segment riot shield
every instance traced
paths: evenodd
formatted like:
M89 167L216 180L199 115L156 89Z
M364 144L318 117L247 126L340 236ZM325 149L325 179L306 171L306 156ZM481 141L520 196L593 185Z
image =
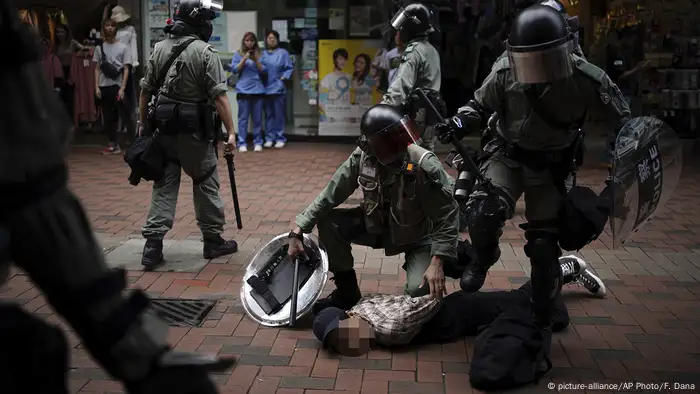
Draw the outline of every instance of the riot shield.
M254 321L262 325L270 327L278 327L290 325L291 302L293 298L293 283L298 280L298 292L296 296L297 312L295 318L300 318L310 311L314 303L319 299L327 281L329 267L328 256L315 235L311 234L304 234L304 244L306 255L304 259L300 259L299 264L295 270L295 262L287 255L288 239L288 232L277 236L272 240L258 249L248 264L242 283L240 297L247 315Z
M681 174L682 164L682 145L675 131L660 119L653 117L638 117L630 120L620 131L616 140L612 173L613 191L613 205L610 218L614 248L618 248L646 223L671 196L677 185Z

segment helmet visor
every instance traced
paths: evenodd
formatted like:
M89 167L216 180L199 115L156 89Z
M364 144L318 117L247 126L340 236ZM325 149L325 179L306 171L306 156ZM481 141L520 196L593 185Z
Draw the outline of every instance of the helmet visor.
M420 138L420 133L418 132L414 122L406 115L404 118L371 136L368 139L370 149L379 162L386 165L390 164L402 158L405 154L408 146L417 142Z
M567 37L556 41L535 47L511 46L508 42L507 47L507 52L509 60L516 82L523 84L528 84L549 83L569 77L573 74L573 63L570 55L573 47L571 42L571 38Z
M408 16L404 8L402 7L394 16L389 23L391 27L397 30L401 27L408 17Z
M223 9L223 0L201 0L203 8L210 10L217 13L222 11Z

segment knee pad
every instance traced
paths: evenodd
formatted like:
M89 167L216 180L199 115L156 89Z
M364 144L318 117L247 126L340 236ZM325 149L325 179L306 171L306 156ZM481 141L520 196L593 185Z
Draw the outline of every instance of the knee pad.
M524 250L527 257L531 259L533 265L539 264L541 262L547 262L556 261L558 265L558 258L562 255L561 250L558 244L558 238L556 234L543 231L533 230L527 230L525 235L527 240Z
M533 289L533 299L536 303L545 301L542 299L547 299L549 303L554 300L561 290L562 286L561 269L558 260L561 254L556 235L548 232L533 230L528 230L526 233L527 243L524 248L526 255L530 258L531 266L531 277ZM547 310L551 309L552 305L539 305L538 307L543 308Z
M475 200L469 207L469 215L468 226L471 239L476 249L498 244L498 241L502 234L502 230L509 213L509 209L506 203L501 198L489 195Z

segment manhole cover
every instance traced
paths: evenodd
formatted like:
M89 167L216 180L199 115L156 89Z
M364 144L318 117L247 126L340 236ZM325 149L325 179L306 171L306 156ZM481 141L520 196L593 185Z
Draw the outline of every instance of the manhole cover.
M153 309L171 326L180 327L198 327L215 305L215 301L203 300L179 299L173 299L157 298L151 300Z

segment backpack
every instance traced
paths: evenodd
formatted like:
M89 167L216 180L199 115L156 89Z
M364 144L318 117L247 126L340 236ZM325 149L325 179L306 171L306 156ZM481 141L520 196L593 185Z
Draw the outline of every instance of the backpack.
M537 384L540 378L551 369L552 365L544 345L545 340L540 331L535 325L529 309L520 307L513 307L503 312L489 325L484 328L478 335L476 339L474 353L470 371L470 382L473 388L483 391L503 390L520 387L532 383Z

